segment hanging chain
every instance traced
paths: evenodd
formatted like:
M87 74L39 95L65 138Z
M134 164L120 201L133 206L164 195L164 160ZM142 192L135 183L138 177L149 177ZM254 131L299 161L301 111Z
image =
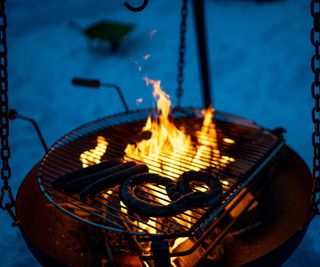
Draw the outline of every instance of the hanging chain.
M15 220L15 215L13 209L15 205L15 201L12 192L11 188L9 185L9 180L11 176L11 169L9 164L10 152L10 148L8 139L9 135L9 121L8 114L9 110L8 105L8 84L7 61L7 45L6 40L7 18L5 14L5 0L1 0L0 3L0 78L1 100L1 141L1 157L2 161L1 174L1 178L3 181L3 186L1 187L0 198L0 209L7 210L11 217Z
M314 131L312 135L312 142L314 151L313 164L313 169L312 173L314 181L314 197L317 198L317 193L320 192L320 0L311 0L311 14L313 18L313 27L311 31L311 42L315 49L315 54L312 56L311 63L312 72L314 73L314 80L312 84L312 96L315 102L315 104L312 110L312 118L314 125ZM316 203L319 199L315 199Z
M187 6L187 0L182 0L181 16L180 33L179 54L178 66L177 83L177 88L176 92L177 96L177 107L180 107L181 103L181 99L183 94L183 84L184 74L183 74L185 63L185 53L186 45L185 47L186 41L185 43L186 36L187 16L187 11L188 13Z

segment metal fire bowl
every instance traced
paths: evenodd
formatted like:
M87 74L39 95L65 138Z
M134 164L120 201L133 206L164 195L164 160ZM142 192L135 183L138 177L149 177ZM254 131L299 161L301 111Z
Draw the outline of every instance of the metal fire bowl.
M268 187L258 199L263 213L263 226L251 236L236 240L234 249L227 252L222 266L280 266L294 251L305 235L312 212L312 177L305 163L293 150L286 146L283 150L285 160L277 174ZM25 241L33 254L43 266L87 266L100 266L100 256L90 249L82 250L90 247L84 229L89 226L74 219L51 205L40 189L37 179L38 163L26 177L18 191L16 203L17 216L20 223L20 228ZM249 125L254 123L232 115L224 114L229 120L244 123Z

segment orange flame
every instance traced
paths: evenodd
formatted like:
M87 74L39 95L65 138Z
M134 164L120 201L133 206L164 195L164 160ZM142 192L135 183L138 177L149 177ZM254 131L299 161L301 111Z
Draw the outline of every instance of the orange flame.
M147 85L151 84L154 90L153 95L157 102L157 109L160 114L158 120L157 118L153 119L149 116L145 125L142 131L147 131L151 132L151 138L147 140L143 140L136 144L128 144L125 150L126 160L136 160L141 161L147 164L153 172L157 172L170 177L174 176L176 172L172 172L173 168L172 165L175 165L175 170L182 166L182 159L179 155L181 151L187 151L191 149L191 140L190 136L186 135L180 130L168 119L171 111L171 104L170 97L161 88L160 81L155 81L145 77ZM179 177L180 173L175 175Z
M124 160L129 161L136 161L145 163L149 168L150 172L157 173L170 178L178 178L183 172L191 170L200 171L211 167L218 168L224 168L236 159L221 154L218 147L218 137L216 128L213 121L214 109L211 107L203 111L203 123L201 129L194 134L198 141L194 145L191 136L185 133L182 128L178 129L170 119L171 107L170 96L163 91L161 87L161 81L157 80L155 81L145 77L146 84L153 86L153 95L157 103L157 110L160 115L156 118L148 117L145 125L142 130L143 132L148 131L152 134L148 140L143 140L135 144L128 144L125 150ZM97 146L93 149L83 152L80 157L84 167L94 164L99 163L102 156L107 150L108 143L103 136L98 136L97 141ZM149 190L153 197L159 204L166 205L171 202L164 187L148 184ZM134 222L138 228L142 229L141 232L147 232L151 234L157 234L157 218L151 218L145 223L136 221ZM192 224L192 211L189 210L182 214L173 218L179 223L189 228ZM185 242L186 238L177 238L171 247L171 251L178 247L181 243ZM226 137L222 141L229 145L235 144L235 141ZM194 190L206 191L208 189L205 185L201 186L196 185ZM122 214L127 214L127 208L124 203L120 202ZM150 252L150 244L146 244L145 250ZM170 262L175 266L173 257Z
M225 167L235 159L222 155L218 148L218 141L217 132L213 121L214 109L211 107L203 111L203 124L200 131L196 131L197 144L193 145L191 137L175 126L169 117L171 112L171 104L170 97L162 90L160 81L155 81L145 77L146 84L153 86L153 95L157 103L158 118L152 118L149 116L142 130L151 132L151 137L147 140L143 140L135 144L128 144L125 150L125 160L129 161L134 160L145 163L149 168L151 172L157 173L170 178L178 178L183 172L191 170L199 171L210 167L221 168ZM155 186L150 183L149 187L154 199L160 204L167 205L170 201L163 186L157 186L156 190L152 190ZM189 228L192 224L192 211L189 210L182 214L173 218L179 223ZM157 233L156 230L147 225L156 226L155 218L151 219L145 224L137 221L137 226L151 233ZM187 239L185 238L177 238L171 248L171 252ZM223 141L229 144L235 144L234 140L226 137ZM204 186L196 186L194 190L199 190L204 191L208 189ZM173 257L170 262L175 266ZM150 250L148 244L146 251Z
M88 151L83 152L80 156L80 160L82 163L82 167L85 168L91 165L97 164L101 162L101 158L105 153L107 149L108 143L104 137L102 136L98 136L97 139L97 144L95 148Z
M151 138L147 140L143 140L136 144L128 144L125 150L125 159L129 161L134 160L141 161L148 165L150 172L155 172L161 174L170 178L174 177L176 178L185 171L192 170L199 171L212 166L216 168L225 167L235 159L221 155L218 147L217 134L213 119L214 109L211 107L203 111L204 118L201 130L196 133L198 143L195 147L191 141L191 137L183 132L182 130L177 128L169 118L171 111L171 104L170 97L161 89L161 81L156 81L145 77L146 84L153 86L153 95L157 102L157 109L159 113L159 117L153 119L149 116L142 130L151 132ZM234 140L225 137L225 142L232 144Z

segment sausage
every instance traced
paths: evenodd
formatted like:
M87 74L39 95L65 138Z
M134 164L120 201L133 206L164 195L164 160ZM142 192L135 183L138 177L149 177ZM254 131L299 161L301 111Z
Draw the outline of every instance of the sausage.
M190 171L181 175L176 183L170 179L161 176L157 174L149 174L151 173L135 175L124 181L120 189L120 197L126 206L133 211L139 213L152 217L174 216L193 208L197 208L205 206L216 205L221 199L223 191L222 186L217 178L207 173ZM148 183L165 186L168 196L172 202L167 205L158 205L144 200L138 197L135 192L135 187ZM210 188L205 192L193 191L190 182L199 181L205 184Z
M58 188L62 189L61 188L65 185L64 184L78 179L84 176L86 176L94 173L99 172L104 170L122 163L123 161L119 158L103 161L101 163L77 170L76 171L67 173L55 179L52 183L53 188L57 189Z
M125 169L127 169L131 167L136 166L136 163L132 162L126 162L128 163L123 163L104 170L97 172L81 177L77 179L74 179L70 181L65 183L62 188L66 193L71 194L78 193L81 191L90 184L102 178L112 174L115 173L119 172Z
M183 173L179 178L177 182L177 191L178 191L183 195L193 192L190 183L193 182L200 182L205 185L209 187L207 191L203 193L207 195L204 197L202 205L203 207L215 205L221 200L223 193L223 188L218 178L206 172L187 171L189 172L187 172Z
M93 195L104 190L112 187L118 184L122 183L129 178L137 174L142 173L148 172L149 168L145 165L137 165L120 171L106 176L92 183L91 183L80 192L80 199L84 201L86 201L88 195Z
M150 217L157 217L174 216L183 212L191 208L196 203L200 203L203 199L205 194L202 192L192 192L182 196L175 201L167 205L156 205L152 204L137 197L134 191L134 187L147 183L152 183L160 185L164 185L166 189L173 186L174 182L170 178L161 177L160 175L147 173L148 174L144 174L136 175L124 181L121 187L120 191L120 195L121 199L124 203L129 208L135 212L144 214Z

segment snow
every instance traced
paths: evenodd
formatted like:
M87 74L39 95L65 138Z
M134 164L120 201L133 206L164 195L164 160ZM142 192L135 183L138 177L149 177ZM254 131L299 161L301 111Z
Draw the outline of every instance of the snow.
M106 82L118 84L122 89L131 109L150 107L152 102L150 87L146 87L142 78L146 75L153 79L161 79L165 90L175 99L180 1L149 1L148 7L141 13L128 12L122 5L123 1L73 0L44 1L34 0L7 0L9 57L10 106L22 114L33 118L39 123L48 144L52 144L65 133L91 120L124 110L113 90L104 89L99 91L72 87L70 81L73 76L96 78ZM287 130L286 141L311 167L312 158L311 135L312 130L311 115L312 99L309 92L312 79L310 60L313 51L309 39L312 22L309 12L309 1L292 0L263 3L248 1L207 0L207 19L210 61L214 102L217 109L242 116L268 128L283 127ZM11 123L10 141L12 149L12 164L13 174L11 182L15 194L25 176L34 164L40 160L44 152L31 126L25 122L17 120ZM119 54L109 54L86 40L82 34L69 26L69 21L75 21L84 27L104 18L135 24L135 30L123 41ZM2 212L0 216L0 266L39 266L24 243L19 230L10 226L10 218ZM187 49L183 104L187 106L202 106L192 10L188 18ZM286 267L307 266L319 266L320 258L319 219L315 219L300 247L285 265Z

